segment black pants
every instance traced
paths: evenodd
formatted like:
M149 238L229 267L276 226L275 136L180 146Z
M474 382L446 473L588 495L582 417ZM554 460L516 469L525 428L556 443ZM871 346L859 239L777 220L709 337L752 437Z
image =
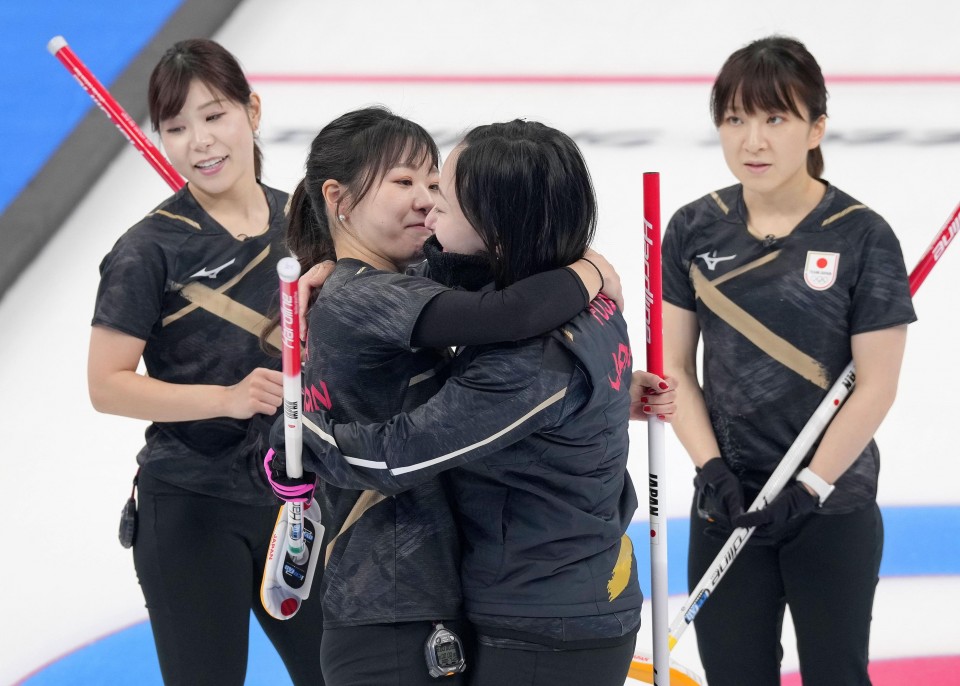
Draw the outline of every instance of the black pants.
M321 652L324 674L327 686L461 686L465 683L463 674L438 678L429 676L425 655L425 643L435 627L431 621L382 624L327 629L324 634ZM470 630L464 621L446 621L442 624L460 637L464 645L468 671L474 669ZM506 682L498 686L508 686Z
M283 660L295 684L323 685L320 663L322 617L319 594L319 577L314 580L314 594L304 603L295 617L285 621L274 620L262 608L259 593L268 544L280 506L255 507L193 493L160 481L141 471L139 482L139 523L134 552L134 563L146 601L164 683L226 686L243 684L247 666L249 619L251 609Z
M870 682L867 672L870 625L883 544L883 523L878 507L873 505L863 510L843 515L810 515L793 535L774 546L748 545L744 548L694 620L700 655L710 686L780 686L780 663L783 653L780 639L785 604L789 605L795 627L803 686L868 686ZM693 510L688 565L688 585L693 589L725 542L704 533L704 523Z
M636 633L630 641L611 647L570 650L529 650L499 647L485 643L482 639L478 641L477 654L469 679L470 686L623 686L634 654Z

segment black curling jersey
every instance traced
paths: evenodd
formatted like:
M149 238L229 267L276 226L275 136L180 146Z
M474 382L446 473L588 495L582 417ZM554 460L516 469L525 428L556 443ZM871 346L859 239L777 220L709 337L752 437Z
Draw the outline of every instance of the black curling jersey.
M340 489L323 481L317 491L326 525L323 581L321 587L325 627L332 627L456 618L461 604L458 569L460 545L445 486L439 476L397 496L387 496L375 490ZM309 313L307 358L304 364L304 436L310 432L309 413L322 408L341 421L384 421L398 412L416 408L436 393L445 378L446 357L434 349L412 349L410 342L415 324L426 303L447 288L428 279L378 270L352 258L340 259ZM277 423L273 434L277 439L282 422Z
M451 377L434 397L416 409L379 423L338 422L329 411L306 412L304 440L313 454L304 460L305 466L338 483L376 488L401 495L449 470L463 542L461 577L467 614L485 633L566 648L585 641L619 642L639 625L642 600L632 542L625 533L638 502L627 469L631 353L625 322L613 302L601 296L575 318L546 335L518 342L464 347L451 364Z
M234 385L257 367L280 368L280 357L270 357L261 349L259 337L278 298L277 261L287 254L283 244L285 193L261 185L271 212L266 232L240 241L203 210L185 186L125 233L100 264L101 277L92 325L104 326L145 341L143 358L148 376L168 383ZM223 417L200 421L152 422L145 432L146 442L137 457L139 464L157 478L192 491L250 504L274 504L276 500L263 476L262 458L273 417L255 415L250 421Z
M696 312L703 341L703 393L723 458L747 485L763 485L852 357L850 338L854 335L906 324L916 320L899 243L889 225L876 213L830 184L821 202L788 236L774 240L757 238L748 232L741 185L736 185L710 194L680 209L669 222L663 241L663 298L673 305ZM876 498L880 451L873 440L836 483L836 490L820 512L825 514L855 511Z
M459 341L522 340L562 323L586 305L583 284L566 268L530 277L501 291L463 292L422 277L381 271L355 259L343 258L325 285L310 313L307 360L304 367L304 465L310 468L324 452L315 439L323 431L314 421L326 412L337 421L379 422L421 406L438 391L446 378L449 353L414 344L427 339L438 345ZM327 528L322 592L326 627L454 618L460 611L459 538L448 498L446 477L434 474L401 493L376 483L326 479L319 491ZM276 421L270 440L276 448L283 444L283 421ZM415 269L424 274L426 263Z

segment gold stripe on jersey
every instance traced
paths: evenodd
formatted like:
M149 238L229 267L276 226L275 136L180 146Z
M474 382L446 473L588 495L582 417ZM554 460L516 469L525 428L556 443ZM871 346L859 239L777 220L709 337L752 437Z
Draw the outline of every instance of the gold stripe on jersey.
M374 490L363 490L345 520L339 532L330 541L326 546L324 560L324 568L328 563L330 558L335 544L339 537L345 533L351 526L357 522L364 513L379 503L386 499L386 496Z
M164 210L156 210L147 217L159 214L175 220L182 221L198 231L202 230L201 225L196 221L184 216L174 214Z
M261 333L270 323L269 319L255 310L232 299L221 292L199 283L193 282L183 287L180 292L182 296L204 310L219 317L224 320L235 325L253 335L259 337ZM279 327L276 327L267 338L267 342L280 350L282 346Z
M822 228L826 226L837 220L838 220L855 211L861 209L866 209L866 206L862 204L855 204L839 212L824 220L821 224Z
M753 343L769 356L822 389L828 389L830 385L827 372L819 362L770 330L720 292L718 288L706 278L694 263L691 267L691 278L696 294L711 311Z
M717 192L713 191L710 196L714 199L718 206L724 214L729 214L729 209L727 205L722 200Z
M254 268L262 262L270 254L270 246L267 246L264 250L251 260L249 264L236 275L227 281L214 291L221 294L238 283ZM202 305L187 298L191 303L180 310L169 315L162 320L162 326L166 326L182 318ZM214 290L207 287L202 287L208 290Z
M633 547L631 539L625 533L621 538L618 556L613 568L611 577L607 584L608 600L611 602L619 596L626 588L631 578L631 574L633 555Z

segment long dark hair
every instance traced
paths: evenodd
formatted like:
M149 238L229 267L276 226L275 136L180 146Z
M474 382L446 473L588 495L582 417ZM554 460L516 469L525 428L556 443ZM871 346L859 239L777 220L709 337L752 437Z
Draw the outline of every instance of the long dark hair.
M597 206L589 171L578 147L568 135L541 123L515 120L477 127L468 133L461 144L456 167L455 186L458 200L465 216L481 237L490 256L497 287L502 288L533 274L567 265L580 258L592 240L596 228Z
M182 109L187 97L191 82L196 80L204 84L214 93L245 107L249 106L252 90L237 59L217 42L207 39L188 39L175 44L163 55L150 76L148 88L148 100L150 119L153 130L157 130L161 121L176 116ZM261 179L262 151L254 141L254 172L257 179Z
M810 123L827 114L827 92L820 67L813 56L802 43L795 39L781 36L769 36L755 41L731 54L721 69L714 83L711 96L711 112L716 127L720 126L728 109L738 96L745 112L750 115L758 111L789 111L800 117L797 99L809 110ZM807 170L811 177L819 179L823 175L824 162L820 146L807 152Z
M436 144L427 131L417 124L382 107L370 107L343 114L323 128L313 140L306 162L306 173L291 197L287 221L287 245L296 256L305 270L325 259L336 259L323 193L323 184L331 178L346 188L347 205L337 209L337 213L351 210L380 180L387 171L399 165L418 167L429 159L436 167L439 163L439 152Z

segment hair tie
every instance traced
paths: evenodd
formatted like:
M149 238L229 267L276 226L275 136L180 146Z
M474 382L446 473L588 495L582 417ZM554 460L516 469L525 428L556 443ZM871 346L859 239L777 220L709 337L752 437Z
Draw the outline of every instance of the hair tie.
M591 260L585 257L580 258L589 263L597 272L601 282L599 290L602 292L604 288L604 279L601 271L597 265Z

